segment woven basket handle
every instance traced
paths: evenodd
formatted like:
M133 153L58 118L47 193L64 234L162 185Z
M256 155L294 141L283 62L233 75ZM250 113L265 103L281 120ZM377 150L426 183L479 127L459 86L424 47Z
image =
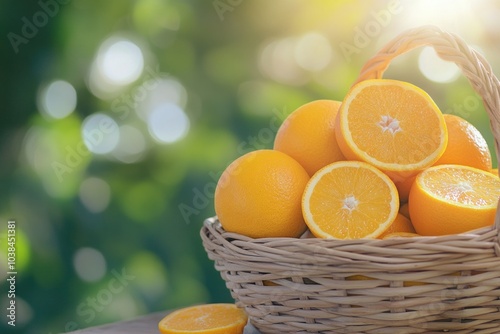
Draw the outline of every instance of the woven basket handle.
M499 152L500 142L500 83L498 79L494 74L491 67L482 55L468 46L463 39L456 35L451 33L445 32L435 26L424 26L414 29L408 30L387 43L375 56L368 60L362 69L356 82L362 81L368 79L375 79L382 78L384 72L394 58L411 50L421 46L432 46L442 59L454 62L468 79L471 85L474 89L482 98L486 110L489 116L492 131L495 138L495 147L497 160L500 156Z
M495 149L497 161L500 157L499 151L500 145L500 83L489 64L483 56L468 46L465 41L455 34L446 32L435 26L428 25L406 31L389 42L373 57L366 62L361 71L356 83L365 80L382 78L384 72L394 58L420 46L432 46L440 57L445 60L454 62L468 79L472 87L482 98L485 109L489 116L491 128L495 141ZM497 229L500 234L500 203L495 221ZM497 247L498 254L500 255L500 248Z

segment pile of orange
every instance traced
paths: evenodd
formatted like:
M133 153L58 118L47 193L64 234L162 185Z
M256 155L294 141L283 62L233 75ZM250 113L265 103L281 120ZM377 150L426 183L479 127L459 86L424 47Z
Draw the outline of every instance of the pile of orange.
M303 105L288 116L279 129L275 139L274 149L258 150L243 155L230 164L220 177L215 192L215 210L222 227L227 231L241 234L253 238L314 236L319 238L340 239L375 238L384 239L429 236L463 233L493 224L500 192L500 180L497 170L492 170L492 161L489 148L481 133L469 122L457 116L443 115L429 95L418 87L405 82L379 79L363 81L353 86L342 101L319 100ZM241 334L248 319L244 311L231 304L208 304L178 310L161 320L158 327L162 334L209 334L228 333ZM354 274L346 280L369 280L374 278ZM404 286L423 285L427 283L409 281ZM264 281L265 286L276 286L272 281Z
M463 233L493 224L500 192L500 179L493 169L490 150L482 134L470 123L461 117L442 113L429 95L421 89L409 83L395 80L375 79L360 82L352 87L342 101L320 100L305 104L289 115L277 132L273 149L253 151L238 158L223 172L215 192L215 211L224 230L255 238L274 237L299 237L309 230L315 237L342 239L432 236Z

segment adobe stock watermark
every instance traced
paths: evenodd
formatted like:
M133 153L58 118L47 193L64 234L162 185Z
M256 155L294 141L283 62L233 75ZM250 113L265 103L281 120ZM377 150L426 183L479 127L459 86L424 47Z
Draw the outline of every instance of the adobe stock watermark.
M71 174L83 161L85 157L91 154L92 148L101 145L107 137L112 135L119 130L119 126L109 118L102 118L94 129L90 130L84 130L82 134L82 139L76 144L72 146L68 144L65 148L66 153L63 161L52 161L51 166L59 182L63 182L66 175ZM111 102L111 113L122 121L126 120L130 115L138 106L142 102L147 98L148 94L158 86L162 77L158 67L154 69L150 67L146 67L145 71L147 74L141 84L130 91L119 96Z
M113 276L108 282L105 288L100 289L95 295L89 296L87 298L77 305L75 312L77 317L65 323L64 332L74 331L84 327L92 322L98 314L105 310L106 307L112 303L116 295L121 294L129 284L136 279L136 276L129 274L124 267L121 272L115 269L111 270L111 275Z
M7 277L6 279L8 287L7 293L8 305L6 309L7 313L6 315L8 325L14 327L16 326L16 282L17 278L16 255L16 220L8 220L7 223Z
M463 99L461 103L455 103L451 106L442 112L449 114L454 114L461 117L466 119L466 118L470 117L472 112L476 112L480 107L482 105L482 101L480 97L476 95L468 95Z
M128 118L131 112L137 109L138 105L145 100L150 92L157 88L163 76L168 76L165 74L161 74L158 64L155 70L150 66L146 66L144 71L147 73L144 78L144 79L140 85L132 89L130 93L123 94L113 100L110 105L112 113L118 115L119 120L124 120Z
M224 16L226 12L233 12L235 8L239 6L244 1L242 0L213 0L212 4L218 16L221 21L224 21Z
M30 18L24 16L20 19L22 24L18 33L12 32L7 33L7 37L15 53L17 54L21 45L30 43L28 42L36 37L40 30L47 25L51 18L53 18L60 12L61 5L65 5L71 2L71 0L39 0L38 3L40 10L36 11Z
M363 25L359 26L359 25L354 28L354 34L351 42L341 42L339 45L342 54L349 64L352 60L353 54L359 54L361 50L369 46L373 41L373 40L379 36L384 28L388 27L392 20L393 16L401 13L403 9L399 0L391 0L385 9L373 10L369 13L370 19Z
M192 193L193 195L191 203L179 203L178 208L186 224L190 223L192 216L197 216L212 203L216 186L223 171L215 172L211 170L208 174L210 181L206 183L203 187L196 187L192 188ZM275 108L273 110L273 116L271 117L267 126L260 129L256 135L248 137L238 145L237 150L238 156L259 149L270 147L274 141L275 136L282 122L289 115L285 106L282 110ZM237 167L233 172L237 173Z
M459 276L447 277L441 285L446 288L442 289L438 300L427 304L411 313L408 321L408 325L420 329L425 329L444 330L447 328L437 328L434 322L436 320L436 316L440 315L447 311L453 312L454 311L451 306L455 303L457 309L463 309L463 305L460 306L460 299L468 296L467 285L461 284ZM431 326L430 322L433 322L432 327Z

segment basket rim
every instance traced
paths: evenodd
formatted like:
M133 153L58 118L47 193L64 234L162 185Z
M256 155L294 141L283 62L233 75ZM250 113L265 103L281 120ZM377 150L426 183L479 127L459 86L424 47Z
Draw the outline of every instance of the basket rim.
M485 227L464 233L441 236L421 236L409 238L370 239L366 238L360 239L326 239L313 237L305 238L279 237L253 238L236 233L225 231L216 215L205 219L200 234L206 249L218 244L225 248L230 248L236 253L250 249L261 251L265 250L271 253L278 253L289 254L288 247L294 247L306 253L336 257L341 263L356 262L379 262L381 258L388 259L398 254L399 258L390 261L396 266L409 255L419 254L423 251L438 254L477 256L490 254L500 259L500 242L497 230L494 225ZM495 218L499 220L499 215Z
M444 241L471 240L492 231L496 231L496 226L494 225L480 228L463 233L438 236L424 236L420 235L409 238L395 238L383 239L369 238L345 239L306 237L300 237L296 238L292 237L273 237L253 238L234 232L226 231L222 226L217 216L212 216L205 219L203 223L203 227L208 227L208 225L213 225L215 230L223 234L225 239L235 239L243 241L251 242L266 243L278 241L289 241L298 242L306 244L318 242L322 242L350 244L364 244L368 242L371 243L384 245L387 244L400 244L402 239L407 240L416 240L425 242L425 240L433 241L435 240ZM303 235L307 233L308 229Z
M353 239L349 240L335 239L275 237L271 238L251 238L240 234L225 231L216 216L206 219L200 232L204 247L210 259L215 260L217 266L230 263L235 270L249 272L280 272L280 275L307 276L307 271L322 268L321 272L335 268L336 274L349 272L354 273L392 272L429 270L438 271L476 270L499 271L500 251L497 231L491 226L476 230L472 233L443 236L379 239Z

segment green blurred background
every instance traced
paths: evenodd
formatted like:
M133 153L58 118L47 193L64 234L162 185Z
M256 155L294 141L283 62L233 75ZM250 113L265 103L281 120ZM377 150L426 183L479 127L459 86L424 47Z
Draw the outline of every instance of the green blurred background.
M57 333L126 319L152 312L200 303L231 301L229 293L202 248L199 231L204 219L215 214L212 203L217 177L232 160L250 150L272 147L276 125L301 104L317 99L342 99L364 62L389 40L406 29L429 23L458 34L487 58L497 74L500 70L500 5L498 1L396 1L136 0L117 1L73 0L0 1L1 54L0 190L0 265L2 318L0 332ZM396 59L385 76L411 82L427 90L444 112L458 114L476 125L486 137L494 155L493 140L482 102L453 64L442 63L431 50L423 48ZM17 221L16 328L6 326L7 285L6 280L6 229L9 218Z

